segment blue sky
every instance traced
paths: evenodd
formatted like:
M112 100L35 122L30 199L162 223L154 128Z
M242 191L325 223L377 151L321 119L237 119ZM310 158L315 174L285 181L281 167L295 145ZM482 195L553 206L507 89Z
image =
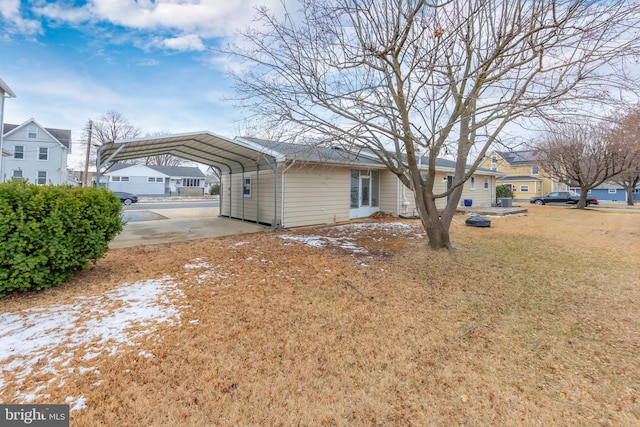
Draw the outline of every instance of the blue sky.
M232 96L232 82L225 77L229 59L221 57L209 48L223 45L233 40L238 30L251 24L257 5L265 5L277 13L282 7L278 0L0 0L0 76L18 96L5 102L5 122L19 124L32 117L45 127L71 129L74 140L80 138L82 129L90 118L95 120L110 110L119 111L144 134L162 131L177 133L207 130L231 138L240 132L242 115L226 97Z

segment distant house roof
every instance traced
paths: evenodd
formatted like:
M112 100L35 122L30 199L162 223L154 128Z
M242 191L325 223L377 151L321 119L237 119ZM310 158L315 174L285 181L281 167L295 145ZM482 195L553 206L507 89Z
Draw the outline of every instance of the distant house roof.
M513 166L524 165L536 164L539 162L535 157L535 152L531 150L523 150L521 151L496 151L496 153L508 163Z
M169 166L147 165L120 163L116 163L110 167L107 173L113 172L135 166L144 166L151 169L168 176L175 177L204 178L205 174L197 167L179 166Z
M53 137L57 140L63 145L67 148L70 148L71 138L71 130L64 129L50 128L46 128L41 126L44 129ZM4 131L3 133L6 134L30 122L33 122L39 126L40 126L36 121L31 119L26 122L20 125L6 123L3 127Z

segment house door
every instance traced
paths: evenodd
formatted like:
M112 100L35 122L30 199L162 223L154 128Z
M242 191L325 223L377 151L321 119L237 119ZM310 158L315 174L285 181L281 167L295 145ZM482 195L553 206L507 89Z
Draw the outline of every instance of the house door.
M351 170L351 199L350 218L359 218L366 217L379 210L377 193L378 189L379 176L377 171L371 172L372 171ZM372 173L375 177L372 183Z
M446 189L448 192L453 185L453 176L447 176L446 179ZM446 202L448 203L449 197L448 195L446 198Z

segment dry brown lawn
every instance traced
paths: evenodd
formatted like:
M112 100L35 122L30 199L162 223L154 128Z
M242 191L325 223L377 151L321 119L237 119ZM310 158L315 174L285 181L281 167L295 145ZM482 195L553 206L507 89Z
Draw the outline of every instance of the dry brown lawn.
M416 222L403 222L412 226L378 226L391 219L372 221L376 226L320 227L114 250L71 283L43 293L13 296L0 301L0 313L18 314L27 307L45 307L103 294L124 284L170 276L176 291L165 297L180 311L179 321L144 328L135 345L118 344L116 352L101 350L101 343L77 343L66 369L55 367L56 382L43 368L21 383L12 382L12 373L4 371L0 402L19 403L15 398L37 388L36 403L62 403L67 396L84 396L86 407L72 412L72 426L324 426L483 426L640 425L640 211L595 208L582 211L563 207L531 206L528 214L492 219L491 229L464 227L464 214L456 217L452 232L456 256L429 250ZM72 368L90 365L82 355L89 351L104 353L90 361L91 370ZM118 315L106 301L102 307L105 317Z

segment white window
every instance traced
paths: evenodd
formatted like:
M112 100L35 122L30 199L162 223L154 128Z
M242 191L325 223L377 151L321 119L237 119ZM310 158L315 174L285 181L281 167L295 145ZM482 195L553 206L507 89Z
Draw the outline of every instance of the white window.
M491 156L491 163L493 164L497 164L497 156L493 155L495 156Z
M491 167L491 171L497 171L497 167Z
M251 197L251 177L245 177L243 181L243 190L242 188L243 193L243 197Z
M13 179L20 180L23 178L22 170L18 169L19 170L13 170L13 174L12 175Z
M529 192L529 186L527 185L521 185L520 188L520 192Z
M200 179L194 178L184 178L183 181L183 187L199 187L200 185Z
M476 183L475 182L475 178L473 175L470 179L470 190L475 190Z
M489 179L490 178L486 177L484 179L484 190L489 190Z
M24 146L15 146L14 149L14 159L24 159Z
M127 182L129 181L129 177L127 176L123 176L122 178L121 176L121 181L123 182Z
M157 177L159 178L153 177L148 177L148 182L151 183L155 183L157 182L162 183L164 181L162 177Z
M112 176L111 179L112 182L120 182L120 176Z
M37 127L33 125L32 125L28 127L27 132L27 137L30 139L37 139Z
M532 165L531 168L531 174L534 175L539 175L539 166L535 165Z
M42 160L44 161L48 160L48 147L39 147L38 154L38 160Z
M617 189L608 189L608 193L611 194L615 194L617 193Z
M36 184L41 185L45 185L47 182L47 172L45 171L38 171L38 175L37 177Z

